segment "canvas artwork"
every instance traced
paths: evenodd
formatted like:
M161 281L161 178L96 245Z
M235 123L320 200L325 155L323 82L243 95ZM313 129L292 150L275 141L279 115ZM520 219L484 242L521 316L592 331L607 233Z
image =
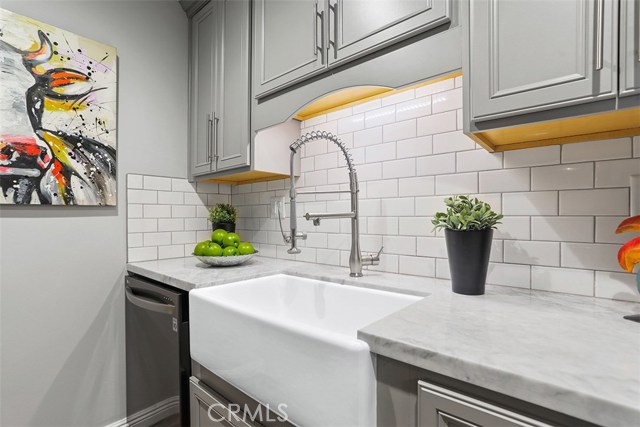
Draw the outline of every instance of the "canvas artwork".
M111 206L116 205L116 114L117 88L116 49L63 30L0 8L0 204L92 205Z

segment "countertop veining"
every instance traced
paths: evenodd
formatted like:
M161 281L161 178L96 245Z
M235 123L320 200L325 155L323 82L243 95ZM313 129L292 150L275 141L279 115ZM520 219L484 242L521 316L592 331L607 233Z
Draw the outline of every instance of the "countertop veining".
M194 258L185 258L127 264L129 271L185 290L221 284L279 273L387 290L392 290L424 296L422 300L359 331L358 337L368 343L372 352L526 401L597 424L612 426L640 425L640 325L623 319L621 315L640 312L640 304L488 285L484 296L464 296L451 293L449 281L444 280L368 271L364 278L350 278L346 268L259 257L255 257L245 265L221 269L207 268Z

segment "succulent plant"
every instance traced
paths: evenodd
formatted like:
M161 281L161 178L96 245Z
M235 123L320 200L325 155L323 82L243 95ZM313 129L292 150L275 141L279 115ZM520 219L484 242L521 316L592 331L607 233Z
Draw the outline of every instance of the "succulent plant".
M232 205L219 203L217 204L209 210L209 220L213 223L231 223L235 224L236 220L236 209Z
M493 211L490 205L475 198L471 198L467 196L455 196L444 199L447 208L446 212L437 212L432 221L435 229L446 229L460 231L469 231L495 229L500 220L504 216Z

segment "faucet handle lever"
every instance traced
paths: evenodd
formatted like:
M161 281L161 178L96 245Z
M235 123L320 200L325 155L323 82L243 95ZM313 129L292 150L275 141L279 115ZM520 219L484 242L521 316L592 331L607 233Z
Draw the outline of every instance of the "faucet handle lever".
M380 255L382 254L383 250L383 245L378 252L377 254L373 254L363 255L362 260L363 264L370 265L379 265L380 261Z

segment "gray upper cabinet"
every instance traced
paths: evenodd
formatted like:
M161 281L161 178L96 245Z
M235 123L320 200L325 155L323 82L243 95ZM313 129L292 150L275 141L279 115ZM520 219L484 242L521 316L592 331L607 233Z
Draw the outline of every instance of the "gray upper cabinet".
M497 0L475 0L470 2L470 35L469 46L471 105L471 120L478 121L517 115L559 107L616 97L617 93L618 0L521 0L517 1Z
M620 96L627 96L636 94L640 94L640 0L621 0L620 23Z
M370 52L434 27L450 22L451 18L450 0L378 0L374 2L359 0L330 0L330 21L329 42L330 46L329 63L337 63Z
M211 1L192 17L191 46L190 117L190 163L192 176L200 176L241 167L246 167L250 160L250 30L250 2L239 0Z
M282 86L299 80L326 67L324 47L325 43L324 20L325 14L325 0L255 0L254 5L254 93L258 96L267 94Z

